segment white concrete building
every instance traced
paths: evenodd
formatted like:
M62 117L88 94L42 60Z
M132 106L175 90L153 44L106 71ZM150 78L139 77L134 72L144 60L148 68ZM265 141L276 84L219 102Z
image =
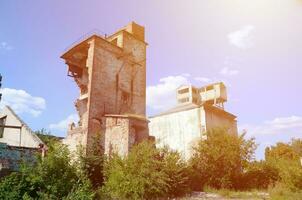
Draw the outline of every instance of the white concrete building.
M227 101L226 89L223 83L216 83L201 88L197 88L193 86L182 86L177 89L177 101L178 103L176 107L160 114L149 118L150 121L149 126L150 135L155 136L158 146L168 145L169 147L182 153L185 158L189 158L192 153L192 147L199 139L203 137L206 131L216 127L223 127L227 129L230 134L237 134L237 125L236 116L224 110L223 103Z

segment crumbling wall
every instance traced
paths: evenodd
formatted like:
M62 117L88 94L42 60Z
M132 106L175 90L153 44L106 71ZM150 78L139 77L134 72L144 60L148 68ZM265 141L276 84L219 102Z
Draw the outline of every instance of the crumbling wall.
M24 162L28 163L32 163L32 164L36 162L36 154L41 153L39 148L30 148L22 147L10 146L4 143L0 143L0 177L6 175L10 172L13 171L17 171L20 169L20 165Z
M132 134L138 127L130 127L129 122L127 126L112 125L111 120L103 117L109 114L120 115L132 114L145 116L146 96L146 44L144 41L144 27L138 25L134 23L130 23L127 27L119 31L108 37L102 37L94 35L76 45L65 53L62 57L68 66L69 73L75 80L80 90L80 96L76 101L75 105L80 117L79 125L70 126L67 138L63 141L73 149L77 146L72 143L83 144L87 149L91 147L98 133L104 133L113 132L108 138L104 136L100 144L106 146L108 139L114 143L112 137L116 136L115 132L121 131L120 139L116 138L115 141L125 141L125 143L116 143L120 147L122 154L129 151L129 139L123 138ZM139 138L148 138L148 134L144 132ZM125 115L121 120L126 123ZM144 124L146 130L148 130L147 124Z

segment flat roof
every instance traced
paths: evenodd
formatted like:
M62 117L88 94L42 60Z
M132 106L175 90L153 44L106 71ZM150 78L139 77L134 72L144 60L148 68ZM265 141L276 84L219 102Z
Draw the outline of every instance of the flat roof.
M86 43L93 38L96 38L101 40L121 50L122 50L122 48L117 46L117 45L112 44L110 41L106 40L107 39L103 37L103 36L95 34L93 34L89 36L75 42L67 49L64 52L60 57L64 59L74 50L75 50L80 47L84 45Z

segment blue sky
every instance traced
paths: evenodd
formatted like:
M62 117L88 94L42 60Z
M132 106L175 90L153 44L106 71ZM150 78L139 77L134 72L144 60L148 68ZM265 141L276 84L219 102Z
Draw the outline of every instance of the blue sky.
M246 129L249 137L254 136L260 145L257 154L257 158L263 158L263 148L278 141L289 141L291 137L302 138L302 108L301 104L302 76L302 0L193 0L141 1L137 0L111 1L61 1L57 0L47 1L0 1L0 72L3 76L3 100L1 104L10 104L33 130L45 128L57 135L64 136L66 123L77 118L73 102L77 99L78 91L76 85L71 78L67 76L67 68L60 56L70 45L86 34L95 30L103 34L109 34L133 20L146 27L146 40L149 44L147 51L147 105L148 115L155 114L175 105L175 88L181 84L188 83L200 86L216 81L224 81L228 88L229 100L226 104L226 109L238 116L239 130Z

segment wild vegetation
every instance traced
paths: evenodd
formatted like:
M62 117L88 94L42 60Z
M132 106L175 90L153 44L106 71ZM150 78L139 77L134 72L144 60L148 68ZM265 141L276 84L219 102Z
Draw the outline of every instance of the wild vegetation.
M94 147L88 150L88 157L80 147L76 156L70 154L67 148L56 140L47 138L49 150L45 158L38 158L38 162L34 164L25 163L19 172L14 172L0 181L0 199L88 199L165 199L183 196L193 191L211 191L229 197L241 197L253 194L257 191L268 191L272 199L302 199L302 167L300 161L302 154L302 140L294 139L289 143L279 143L266 149L265 160L255 161L254 153L257 146L254 139L245 139L244 135L229 135L225 129L215 129L208 132L206 140L200 140L197 146L195 146L193 155L190 160L184 160L180 154L167 148L155 148L154 143L144 142L136 145L126 157L115 155L104 157L100 146L97 142Z

